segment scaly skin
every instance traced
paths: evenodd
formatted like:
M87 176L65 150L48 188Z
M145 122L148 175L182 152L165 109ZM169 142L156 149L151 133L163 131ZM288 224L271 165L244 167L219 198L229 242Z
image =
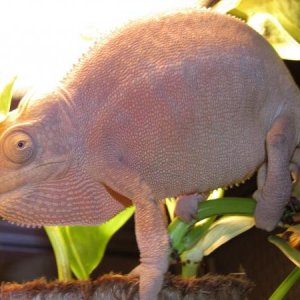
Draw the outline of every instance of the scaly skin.
M140 296L142 300L155 299L161 287L163 275L168 266L169 243L164 216L159 200L172 196L178 196L195 207L195 197L183 197L197 193L204 195L207 191L242 181L258 170L258 189L254 195L258 203L255 215L258 227L269 230L275 227L291 194L290 169L297 180L300 155L296 148L299 144L300 95L297 88L285 66L272 49L260 36L241 22L231 17L203 11L185 11L131 23L94 47L67 76L54 92L35 101L25 102L1 124L0 179L0 214L7 220L21 224L36 225L97 224L109 219L132 201L136 207L136 234L141 256L141 264L132 272L140 276ZM193 215L189 208L185 214Z

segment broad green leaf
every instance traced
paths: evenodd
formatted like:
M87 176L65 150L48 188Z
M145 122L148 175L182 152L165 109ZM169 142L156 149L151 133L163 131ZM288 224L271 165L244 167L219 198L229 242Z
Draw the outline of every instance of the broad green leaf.
M195 262L200 262L204 256L208 255L216 249L231 239L253 227L255 224L253 217L245 216L226 216L222 217L211 225L206 234L193 248L183 253L182 258L185 260L189 260Z
M12 77L8 82L1 82L0 85L0 122L5 118L8 113L10 109L12 97L12 91L16 77Z
M209 231L203 239L202 244L204 251L204 256L208 255L222 245L233 238L248 230L252 228L255 224L254 218L249 216L224 216L213 223L209 230Z
M132 215L134 211L134 207L129 207L104 224L97 226L67 226L61 228L62 232L67 243L68 250L71 268L73 272L78 279L88 279L93 270L99 265L104 255L107 244L116 231L118 231Z

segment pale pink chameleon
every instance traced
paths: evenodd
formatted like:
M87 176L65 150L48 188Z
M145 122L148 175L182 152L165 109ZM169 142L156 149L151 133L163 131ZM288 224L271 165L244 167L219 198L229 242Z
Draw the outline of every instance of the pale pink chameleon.
M140 296L142 300L155 299L161 287L164 274L167 270L170 248L164 215L159 200L172 196L179 196L178 214L187 219L191 216L203 194L216 188L241 182L258 170L258 189L254 194L257 204L255 215L257 227L270 230L275 227L291 194L292 185L290 171L294 178L298 178L300 130L300 97L298 89L282 61L264 39L240 21L231 17L204 11L185 11L131 23L95 45L52 93L41 99L25 101L0 124L0 193L0 215L12 222L31 225L98 224L109 219L123 209L130 199L135 206L136 233L142 263L132 272L140 276Z

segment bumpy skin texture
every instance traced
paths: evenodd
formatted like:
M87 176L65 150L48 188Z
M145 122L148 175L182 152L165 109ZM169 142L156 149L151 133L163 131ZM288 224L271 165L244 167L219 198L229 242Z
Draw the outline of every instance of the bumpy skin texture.
M96 224L107 220L132 201L136 207L136 234L141 256L141 264L132 272L140 275L140 295L143 300L155 298L160 289L163 275L168 266L169 243L163 210L159 201L168 196L181 196L181 201L196 198L183 196L197 193L204 194L212 189L243 181L258 170L258 189L254 196L258 202L255 214L257 226L267 230L274 229L291 194L290 168L297 179L300 156L298 149L300 104L299 91L286 68L268 44L260 36L238 20L231 17L203 11L185 11L132 23L96 45L67 76L54 92L35 101L26 101L1 124L0 197L0 214L6 219L16 223L33 225Z

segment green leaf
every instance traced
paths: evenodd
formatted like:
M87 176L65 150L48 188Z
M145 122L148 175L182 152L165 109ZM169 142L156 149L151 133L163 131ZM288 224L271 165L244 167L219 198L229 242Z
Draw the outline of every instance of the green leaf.
M116 231L120 229L131 216L134 212L134 207L128 207L106 223L96 226L59 226L58 228L57 236L62 235L63 239L60 244L52 244L55 254L60 252L61 244L65 244L67 248L67 252L68 258L72 271L78 279L88 279L93 270L99 265L104 255L107 244ZM61 260L57 259L58 266L58 270L61 269Z
M208 232L201 242L201 247L204 251L204 256L208 255L222 245L233 238L248 230L252 228L255 224L254 218L249 216L224 216L219 219L213 223Z
M216 217L211 217L196 223L188 232L183 238L182 247L182 251L181 249L177 249L177 250L179 254L184 250L188 250L195 246L198 242L201 239L206 235L209 229L216 219Z
M297 266L278 287L273 293L268 300L280 300L284 299L284 298L292 287L300 278L300 270Z
M275 235L268 237L268 240L283 252L287 258L291 260L299 269L300 267L300 251L292 247L288 241L278 236L273 236ZM291 231L294 229L290 229L293 227L291 227L286 231Z
M89 275L94 269L97 265L99 253L105 252L104 251L106 244L103 246L100 233L98 226L93 226L89 227L83 226L67 226L61 228L61 231L67 244L68 248L68 252L70 263L71 268L76 277L76 278L84 280L89 278Z
M12 91L16 78L17 77L13 77L7 82L1 83L0 88L0 122L6 117L10 109L12 97Z
M126 209L104 224L97 226L70 226L66 227L65 231L69 244L71 268L73 272L78 279L87 279L92 272L100 263L104 255L107 244L111 238L125 223L132 215L134 212L134 206Z
M67 281L72 279L71 269L69 259L68 251L68 247L65 239L62 232L62 228L58 226L44 226L44 228L47 234L53 248L55 256L58 274L58 279L61 281Z
M208 255L216 249L231 239L253 227L255 223L253 217L245 216L224 216L219 219L210 226L207 232L203 238L201 238L195 246L189 250L185 251L182 256L182 259L190 261L194 263L200 262L204 256Z
M173 249L179 254L186 249L185 241L185 237L188 233L198 221L211 217L223 215L245 215L252 216L254 212L256 205L256 200L249 198L228 198L230 197L213 200L205 201L199 203L198 209L197 220L194 220L189 223L185 223L178 218L175 218L169 225L168 229ZM189 241L188 245L194 244Z

